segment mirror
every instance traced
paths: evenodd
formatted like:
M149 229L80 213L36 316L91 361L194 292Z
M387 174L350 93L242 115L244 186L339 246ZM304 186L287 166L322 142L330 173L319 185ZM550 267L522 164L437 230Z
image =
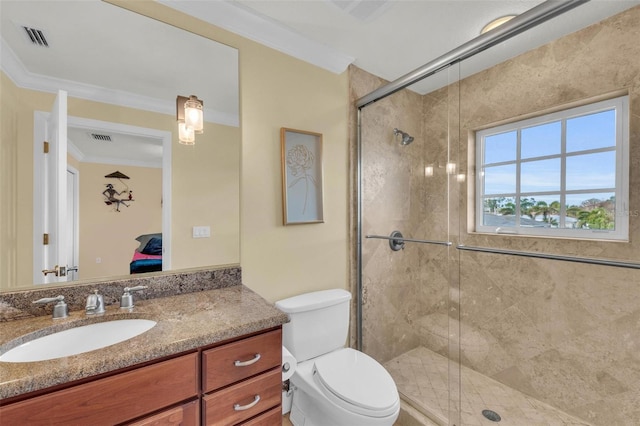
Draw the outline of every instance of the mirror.
M32 259L44 237L34 232L37 181L39 149L35 116L51 110L57 90L67 92L67 142L69 147L66 168L77 171L77 237L71 237L74 225L68 224L69 241L77 240L77 265L69 261L66 266L78 266L77 278L82 281L120 277L131 273L133 261L159 255L165 271L239 263L239 175L240 153L238 58L237 49L101 1L0 1L1 35L0 79L3 158L0 187L6 198L0 210L2 216L0 254L0 292L32 287L37 280ZM175 97L195 95L204 102L204 134L197 134L194 146L178 144ZM162 234L162 251L152 254L143 253L148 235ZM130 179L106 177L118 171ZM110 203L109 184L118 194Z

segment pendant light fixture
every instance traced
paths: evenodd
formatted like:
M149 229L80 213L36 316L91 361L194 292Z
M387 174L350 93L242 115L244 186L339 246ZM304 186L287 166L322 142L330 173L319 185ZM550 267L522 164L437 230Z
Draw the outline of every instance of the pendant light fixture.
M195 145L195 134L202 134L204 129L203 105L203 101L198 99L194 94L189 97L181 96L177 96L176 105L176 115L178 123L179 135L179 143L187 145Z

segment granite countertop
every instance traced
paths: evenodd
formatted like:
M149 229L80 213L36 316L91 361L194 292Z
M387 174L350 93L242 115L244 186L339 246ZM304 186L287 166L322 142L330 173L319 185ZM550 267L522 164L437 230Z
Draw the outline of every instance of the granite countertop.
M287 316L261 297L242 284L218 289L147 300L136 301L133 310L121 310L118 305L107 306L105 314L97 316L87 316L84 311L71 311L69 318L54 320L49 316L32 318L0 323L0 354L21 343L15 339L28 335L31 339L69 328L114 319L126 319L141 318L157 321L157 325L145 333L123 342L87 353L45 361L21 363L0 362L0 398L7 398L108 372L234 338L254 332L278 326L289 321Z

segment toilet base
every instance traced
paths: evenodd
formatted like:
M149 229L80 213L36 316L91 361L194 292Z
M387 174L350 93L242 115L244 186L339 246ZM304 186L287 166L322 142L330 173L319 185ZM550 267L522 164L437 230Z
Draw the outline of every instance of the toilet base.
M337 426L340 425L349 425L354 423L339 423L339 420L335 419L323 410L321 409L320 404L314 401L305 393L301 389L297 388L294 392L290 415L290 421L295 426L325 426L329 424Z
M336 426L392 426L399 414L399 411L389 416L381 418L376 418L364 416L347 411L342 408L332 404L323 398L316 398L312 397L300 387L296 386L293 391L293 399L289 419L294 426L325 426L329 425Z

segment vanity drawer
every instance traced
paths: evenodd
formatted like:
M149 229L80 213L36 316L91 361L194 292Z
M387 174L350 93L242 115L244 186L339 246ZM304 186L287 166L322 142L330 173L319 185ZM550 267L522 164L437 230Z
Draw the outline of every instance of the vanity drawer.
M227 425L236 424L253 417L269 409L276 407L280 410L282 384L280 368L276 368L266 373L249 379L235 385L203 397L203 425Z
M203 352L203 389L205 393L212 391L281 365L282 343L281 329L272 331L208 350Z
M79 424L77 420L82 419L82 424L115 424L124 422L191 398L198 396L197 370L198 364L197 352L173 359L58 391L5 406L0 407L0 417L2 425L64 425Z
M283 424L282 417L282 407L278 406L248 421L240 424L243 426L280 426Z

